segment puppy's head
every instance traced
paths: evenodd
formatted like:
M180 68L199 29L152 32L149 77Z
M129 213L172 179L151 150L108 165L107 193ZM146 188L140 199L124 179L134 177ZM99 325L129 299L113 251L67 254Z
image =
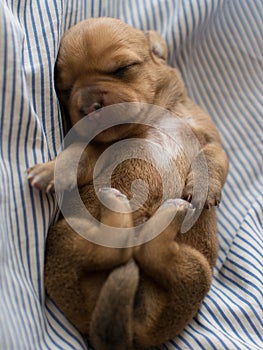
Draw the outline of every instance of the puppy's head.
M166 65L164 61L167 55L167 49L164 40L155 32L144 32L131 27L119 20L110 18L97 18L84 21L71 28L62 38L55 70L55 81L57 93L61 104L73 125L85 116L102 107L123 102L141 102L161 105L160 95L170 83L171 78L173 74L178 91L183 89L179 75L175 74L171 68ZM181 92L175 92L179 96Z

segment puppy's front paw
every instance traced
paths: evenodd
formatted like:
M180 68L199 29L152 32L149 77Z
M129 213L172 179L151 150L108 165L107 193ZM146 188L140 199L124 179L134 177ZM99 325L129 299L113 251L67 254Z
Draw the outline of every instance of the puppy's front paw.
M192 203L193 206L198 208L201 209L203 205L203 203L205 208L209 209L214 206L219 206L221 199L221 184L216 180L210 177L208 181L208 185L206 199L204 203L200 196L197 194L194 196L193 192L194 186L193 174L190 172L187 177L185 186L182 194L182 198Z
M55 180L55 160L42 164L38 164L26 170L28 180L32 186L40 190L44 190L47 193L57 192L61 192L66 190L71 191L77 184L77 176L72 169L60 169L59 176L57 175Z
M209 183L207 196L206 203L206 208L210 209L211 207L215 206L219 207L219 205L221 201L221 184L220 184L215 181L213 183Z
M26 170L28 180L32 186L40 190L44 190L48 193L54 191L54 167L55 165L53 161L51 161L46 163L40 164L38 164Z

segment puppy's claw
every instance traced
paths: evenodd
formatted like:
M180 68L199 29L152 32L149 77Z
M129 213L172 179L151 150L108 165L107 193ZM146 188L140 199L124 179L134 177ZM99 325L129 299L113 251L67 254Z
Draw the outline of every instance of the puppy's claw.
M189 194L188 195L186 199L188 202L191 202L192 198L192 194L191 193Z
M27 171L27 173L28 175L27 176L27 180L30 181L34 176L34 175L29 173L29 175Z
M207 209L210 210L212 206L211 204L207 204Z
M52 183L48 184L48 186L46 188L46 193L48 194L52 192L53 192L54 188L54 184Z

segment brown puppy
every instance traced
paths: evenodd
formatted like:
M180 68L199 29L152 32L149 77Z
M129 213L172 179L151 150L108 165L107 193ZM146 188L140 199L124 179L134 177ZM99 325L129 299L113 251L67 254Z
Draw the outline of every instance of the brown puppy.
M30 168L27 174L32 186L49 191L54 189L55 161L59 164L59 175L55 186L58 191L68 190L74 187L75 166L78 166L77 180L81 198L90 212L101 224L82 219L78 205L74 200L65 204L75 225L73 229L63 217L49 230L46 252L45 281L46 291L68 318L84 336L90 339L96 350L143 349L160 344L178 335L197 311L199 306L210 287L217 250L217 232L214 206L220 204L221 190L227 175L228 161L222 148L219 135L212 121L204 111L188 98L183 83L177 70L166 65L167 47L157 33L139 31L115 19L101 18L84 21L71 28L62 39L56 66L56 87L60 102L65 114L73 126L87 114L91 124L111 106L120 103L143 103L137 110L138 122L113 126L96 134L83 153L78 164L75 154L83 148L84 129L78 128L79 141L67 147L56 160ZM113 148L100 167L95 179L92 172L100 155L109 147L131 138L143 141L143 148L139 141L140 157L131 151L137 146ZM186 232L182 233L181 226L191 206L191 199L198 219ZM111 236L113 243L98 244L103 232L103 224L113 227ZM207 171L207 191L204 202L201 191L194 191L195 181L203 180ZM148 193L140 189L132 193L131 186L137 178L148 183ZM152 234L161 223L169 219L170 223L163 226L158 235ZM111 165L115 160L126 158L111 172ZM164 108L173 113L152 109L148 104ZM86 239L73 230L77 228L86 232ZM111 188L105 187L105 179L111 177ZM124 234L114 236L114 227L119 229ZM95 183L100 190L99 199L94 188ZM151 114L150 125L144 122ZM133 230L133 225L141 227L139 231ZM199 149L193 139L198 139ZM204 168L202 159L206 160Z

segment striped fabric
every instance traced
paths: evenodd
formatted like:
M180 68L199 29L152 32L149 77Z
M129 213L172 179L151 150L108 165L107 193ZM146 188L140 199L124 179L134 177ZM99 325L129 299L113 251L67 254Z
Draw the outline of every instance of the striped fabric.
M62 139L62 123L53 83L53 69L61 35L72 25L85 18L100 16L118 17L138 28L158 30L168 41L170 63L179 67L190 95L210 113L221 133L224 147L230 157L230 171L223 193L223 201L218 212L220 248L212 286L197 315L177 339L172 340L158 349L217 349L235 349L250 350L263 349L262 334L263 306L262 225L262 31L263 2L259 0L107 0L0 0L0 187L0 350L43 350L68 349L82 350L88 348L78 333L44 294L43 281L44 246L48 227L54 218L57 209L53 197L44 195L29 188L24 172L28 166L51 159L59 150Z

